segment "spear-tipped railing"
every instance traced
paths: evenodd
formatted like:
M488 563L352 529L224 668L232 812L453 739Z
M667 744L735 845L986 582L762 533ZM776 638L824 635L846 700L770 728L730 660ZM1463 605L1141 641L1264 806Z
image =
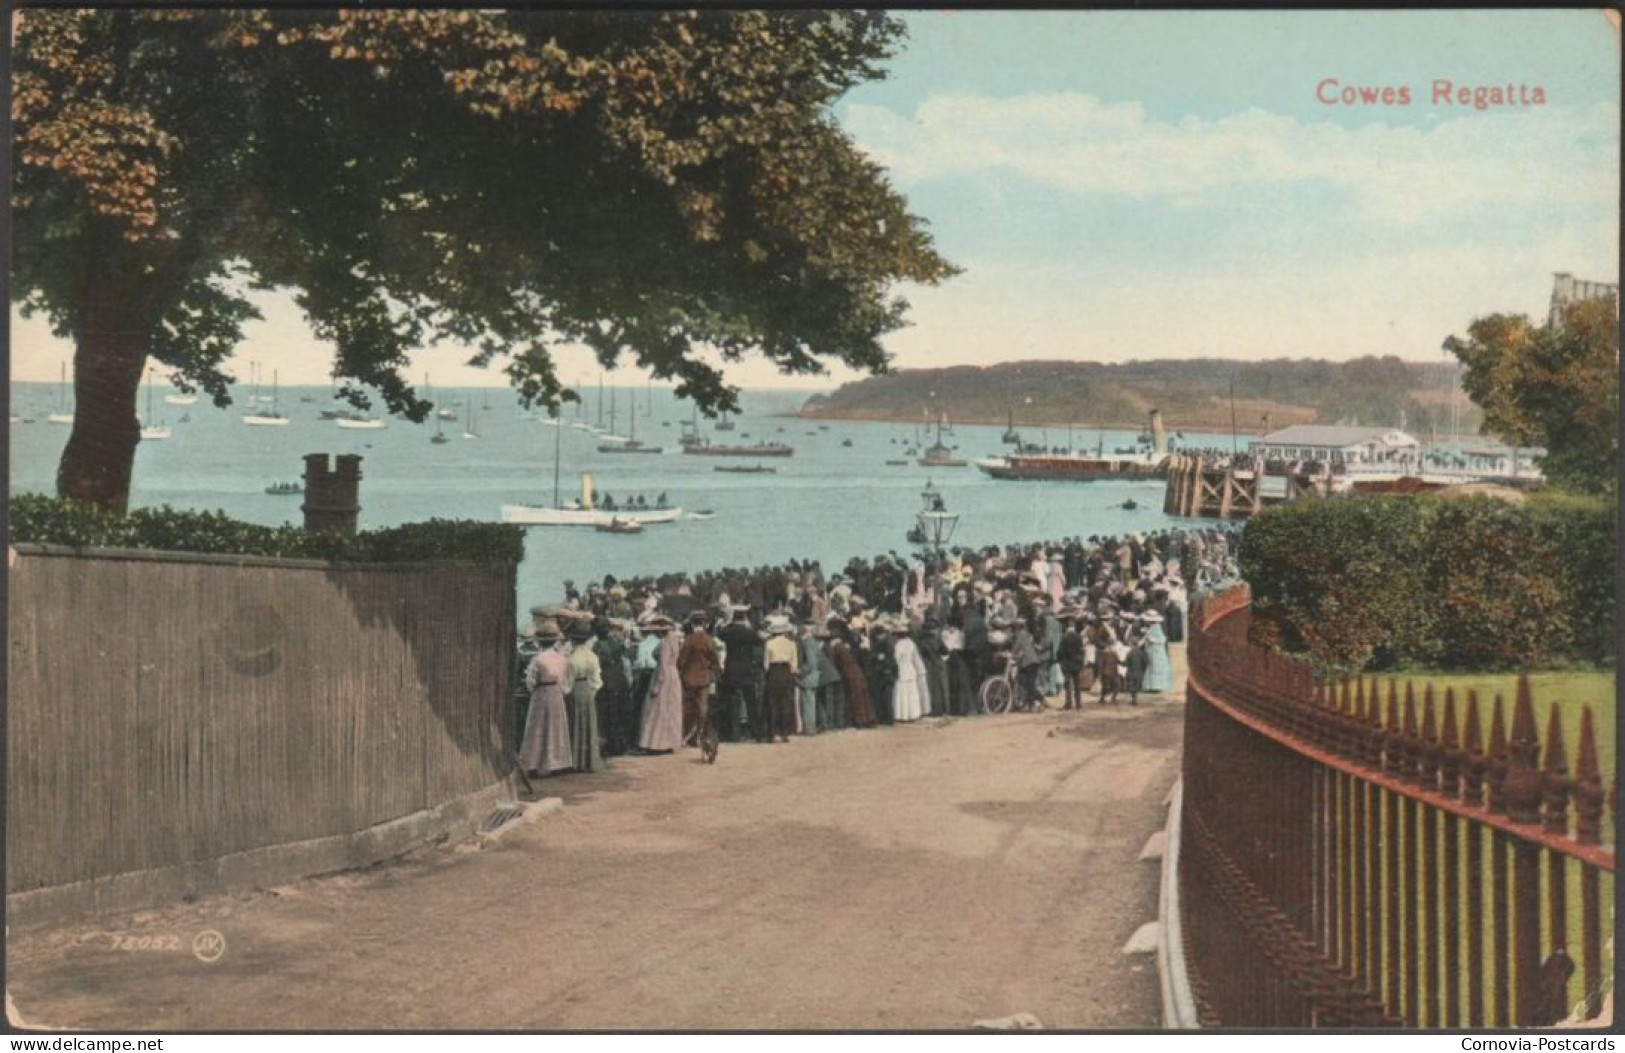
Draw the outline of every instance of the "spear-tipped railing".
M1541 738L1528 676L1518 678L1509 727L1501 695L1491 702L1486 745L1477 692L1356 677L1327 683L1305 663L1248 642L1248 593L1242 588L1207 598L1193 613L1185 742L1181 891L1187 962L1199 1011L1207 1025L1250 1027L1526 1027L1598 1020L1613 976L1603 957L1603 933L1612 923L1614 849L1605 839L1614 792L1605 790L1592 711L1582 707L1571 770L1561 707L1553 703Z

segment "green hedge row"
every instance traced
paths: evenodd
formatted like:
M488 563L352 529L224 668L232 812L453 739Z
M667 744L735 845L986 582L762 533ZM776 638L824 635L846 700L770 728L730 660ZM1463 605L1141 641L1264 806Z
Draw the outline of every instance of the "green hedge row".
M1248 523L1241 540L1240 566L1253 594L1256 640L1311 655L1325 667L1344 670L1412 664L1479 669L1510 669L1576 661L1607 662L1615 658L1614 593L1617 558L1617 511L1610 501L1544 494L1519 505L1486 497L1444 498L1425 496L1353 497L1295 503L1273 509Z
M239 521L220 513L179 510L166 506L136 509L124 515L44 494L13 495L9 504L9 535L13 543L35 542L84 547L104 547L361 562L411 562L444 560L485 563L519 563L523 557L523 529L515 525L437 519L390 528L361 532L352 537L288 526L273 527Z

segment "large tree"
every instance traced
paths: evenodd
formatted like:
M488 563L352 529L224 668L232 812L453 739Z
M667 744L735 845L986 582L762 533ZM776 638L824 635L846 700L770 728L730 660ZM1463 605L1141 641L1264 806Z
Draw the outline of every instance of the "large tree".
M430 410L402 375L411 351L440 340L476 347L477 364L502 364L525 405L569 399L549 350L560 342L587 344L607 367L625 355L709 408L734 408L735 390L695 352L713 348L726 362L757 352L787 372L820 372L828 359L875 371L887 365L881 337L905 323L896 282L936 283L952 273L903 199L833 120L831 104L851 86L877 77L903 32L894 18L865 12L566 13L560 12L29 10L19 20L14 63L14 297L75 343L76 419L57 474L60 494L123 509L137 442L136 393L149 356L182 388L202 388L219 407L230 403L226 361L255 312L245 293L262 288L291 290L317 336L333 342L343 396L363 408L377 395L389 411L420 421Z
M1465 338L1450 336L1442 345L1465 365L1464 390L1484 412L1483 430L1514 444L1545 447L1541 468L1552 484L1581 493L1614 494L1618 482L1619 330L1617 303L1609 297L1571 303L1549 324L1537 325L1525 316L1497 314L1474 320Z

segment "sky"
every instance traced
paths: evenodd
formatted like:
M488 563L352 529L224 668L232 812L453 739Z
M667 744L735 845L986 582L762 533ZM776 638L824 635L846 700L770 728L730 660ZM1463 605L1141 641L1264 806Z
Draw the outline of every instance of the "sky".
M1440 361L1442 339L1497 310L1544 315L1555 270L1617 283L1619 214L1619 31L1600 12L1140 12L905 12L909 38L882 81L856 88L837 105L837 117L861 147L881 163L962 274L936 288L903 287L912 325L886 338L897 369L1024 359L1117 361L1205 356L1247 359L1381 355ZM331 351L314 339L289 298L268 293L232 366L246 379L249 359L277 368L284 384L325 384ZM13 311L12 378L55 381L69 347ZM446 345L417 354L411 371L455 387L500 383L500 375L463 366L467 350ZM759 361L728 366L729 379L744 386L832 387L856 375L840 368L821 378L784 378ZM561 376L597 380L597 367L584 350L560 350ZM1472 89L1497 88L1515 104L1475 106ZM642 384L644 375L629 367L611 375L611 383Z

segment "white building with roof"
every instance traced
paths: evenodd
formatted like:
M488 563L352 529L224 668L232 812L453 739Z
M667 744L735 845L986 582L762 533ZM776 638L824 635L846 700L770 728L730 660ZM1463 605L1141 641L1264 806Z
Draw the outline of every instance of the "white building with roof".
M1377 465L1385 467L1407 463L1420 463L1420 442L1404 431L1391 428L1307 424L1289 426L1252 441L1251 450L1254 455L1269 460L1354 466Z
M1479 446L1462 450L1459 456L1467 471L1480 475L1511 478L1540 478L1541 474L1536 466L1539 458L1546 456L1546 449L1538 447L1513 447L1497 442L1488 442Z

